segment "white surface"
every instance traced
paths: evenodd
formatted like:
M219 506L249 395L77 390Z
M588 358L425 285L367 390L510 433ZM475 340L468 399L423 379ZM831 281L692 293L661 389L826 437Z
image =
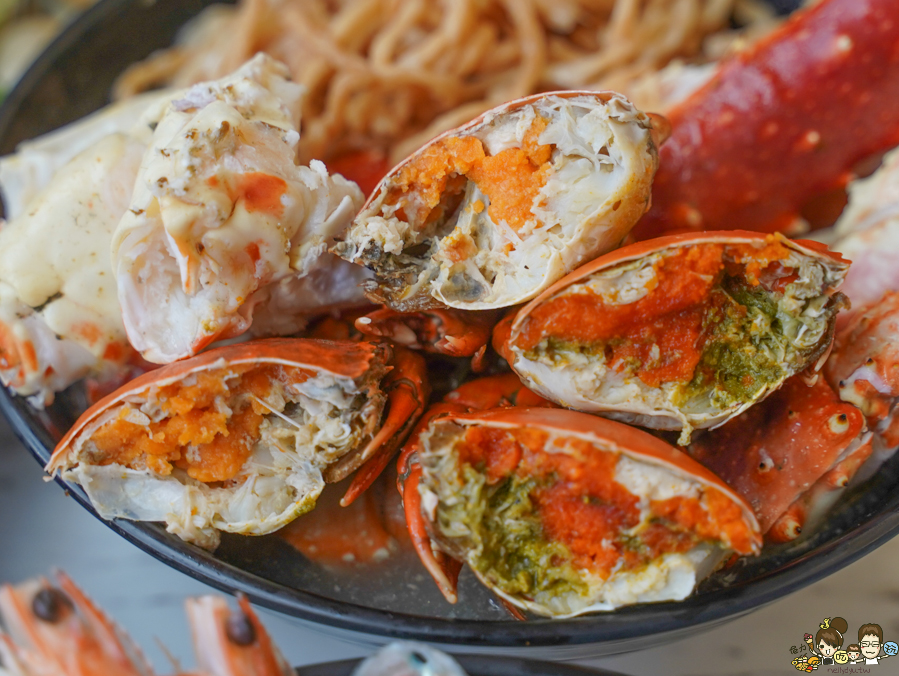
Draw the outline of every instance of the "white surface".
M166 674L172 670L157 642L161 641L184 666L193 666L189 633L183 611L183 598L210 592L210 588L165 566L126 542L64 495L57 485L43 482L41 469L15 438L4 420L0 421L0 529L0 581L16 582L62 567L139 642L158 671ZM899 580L896 563L899 558L899 538L835 575L759 611L711 631L660 648L592 660L584 664L635 675L796 674L789 647L801 645L804 632L815 633L824 617L843 616L849 623L848 645L860 623L877 622L883 627L886 641L899 641ZM263 620L290 661L299 665L368 655L368 648L347 643L263 610ZM899 656L871 668L878 674L899 673ZM831 673L828 667L820 667L816 674Z

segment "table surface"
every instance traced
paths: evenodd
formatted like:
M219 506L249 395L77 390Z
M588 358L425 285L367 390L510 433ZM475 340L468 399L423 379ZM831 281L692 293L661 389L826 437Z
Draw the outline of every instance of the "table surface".
M160 644L186 668L194 665L183 605L185 597L210 593L209 587L165 566L115 534L68 497L56 484L45 482L41 468L16 439L5 420L0 420L0 529L0 581L16 583L61 567L134 637L159 672L173 671ZM848 645L861 624L875 622L882 626L886 641L899 641L899 580L896 563L899 558L899 538L834 575L758 611L704 633L662 647L580 662L625 674L711 675L732 674L794 674L792 649L801 650L804 633L815 633L825 617L842 616L849 622ZM368 655L371 647L350 643L283 616L261 610L262 619L289 660L296 666ZM869 668L884 674L899 673L899 657ZM840 673L839 669L823 667L817 673Z

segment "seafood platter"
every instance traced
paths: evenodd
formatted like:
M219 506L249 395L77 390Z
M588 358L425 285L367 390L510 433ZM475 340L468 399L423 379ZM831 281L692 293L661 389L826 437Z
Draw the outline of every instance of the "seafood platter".
M886 0L824 0L739 35L719 59L641 75L666 96L644 99L635 80L612 92L574 78L577 28L566 47L557 42L564 18L539 2L515 4L494 37L545 21L547 45L539 69L522 48L517 78L468 74L458 92L484 96L416 123L424 141L372 113L383 99L397 117L410 111L427 85L389 59L405 46L397 23L363 39L369 61L342 51L379 3L248 2L177 29L205 3L105 1L83 16L42 56L0 110L0 175L6 220L0 234L0 405L29 450L73 498L130 541L177 569L261 605L340 631L485 648L554 647L560 657L623 651L699 631L780 598L849 564L899 533L899 350L899 280L893 251L899 243L899 74L899 4ZM238 35L219 52L216 39L235 16L258 32ZM320 69L294 65L297 44L326 60ZM329 41L308 28L338 6ZM123 45L109 36L140 26L140 38ZM538 72L522 92L506 85ZM89 113L69 127L18 145ZM102 109L111 90L123 97Z

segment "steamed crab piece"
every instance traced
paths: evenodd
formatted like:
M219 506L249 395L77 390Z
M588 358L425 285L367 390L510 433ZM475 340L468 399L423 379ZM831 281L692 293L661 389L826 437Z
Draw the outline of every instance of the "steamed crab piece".
M751 508L719 478L687 456L657 438L630 427L590 415L559 409L506 408L474 413L449 414L434 420L421 436L418 456L422 471L419 487L422 509L420 514L437 549L468 565L484 584L515 607L549 617L567 617L639 603L682 599L732 551L742 555L757 554L762 540Z
M364 286L369 298L403 312L439 307L479 310L502 308L529 300L564 274L593 257L617 247L648 206L648 195L658 161L651 119L615 93L570 91L536 95L501 105L461 127L441 134L392 170L374 192L334 251L343 258L371 269L377 278Z
M272 532L312 508L325 484L340 481L357 469L398 449L425 401L409 402L409 397L428 395L421 357L398 359L389 345L297 339L269 339L214 349L194 358L175 363L135 379L85 412L55 449L46 469L82 486L101 517L164 522L170 532L203 547L215 548L221 531L257 535Z
M44 578L29 581L17 586L5 585L0 589L0 617L7 634L0 633L0 654L3 658L2 668L17 676L45 676L51 674L64 674L68 676L152 676L153 672L129 637L120 629L62 572L56 572L54 583Z
M849 263L816 242L790 241L781 236L735 231L666 237L621 248L578 269L542 294L494 331L494 344L531 389L564 406L658 429L680 429L684 445L693 429L721 425L778 389L787 378L808 368L819 369L831 344L836 314L846 301L838 291Z
M327 247L346 227L364 200L358 187L339 176L329 176L323 164L314 160L309 168L296 165L301 87L288 81L286 66L260 54L221 80L195 85L169 104L154 131L153 140L144 157L129 208L117 228L112 243L113 265L129 340L148 361L166 363L195 354L215 340L238 336L250 328L257 306L272 305L266 323L269 330L296 332L300 317L310 308L296 307L294 281L311 275L353 278L358 272L344 273L347 264L326 254ZM304 301L320 312L334 301L327 292L317 297L307 291ZM355 291L355 283L332 285L339 289L337 302L347 302L346 293ZM319 280L316 291L333 286Z
M688 449L689 454L724 480L752 506L763 532L776 542L793 539L820 519L809 518L810 512L819 515L833 504L834 490L847 486L849 468L870 455L870 434L866 432L864 417L855 406L842 402L824 378L819 377L811 387L798 375L788 380L783 387L763 402L743 413L719 429L708 432L695 440Z
M674 131L660 151L660 169L653 184L652 207L633 232L641 240L681 231L736 229L795 232L805 227L799 212L808 201L824 193L843 188L853 177L853 169L858 162L899 145L899 61L894 54L899 35L899 6L892 0L823 0L798 11L775 30L749 47L722 61L710 81L667 113Z
M274 643L245 596L241 594L238 598L238 609L234 610L222 596L206 596L186 600L185 607L191 630L197 665L204 676L294 676L295 672L286 661Z
M126 336L108 252L113 231L128 207L132 188L146 145L132 136L118 133L105 137L67 163L19 216L0 228L0 379L17 394L30 397L33 404L41 406L51 403L55 394L87 375L101 380L114 378L127 368L127 362L135 356Z

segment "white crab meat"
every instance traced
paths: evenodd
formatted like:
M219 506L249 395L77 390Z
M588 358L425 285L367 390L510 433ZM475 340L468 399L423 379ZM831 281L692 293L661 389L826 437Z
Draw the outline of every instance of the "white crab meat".
M618 94L580 92L532 97L501 106L463 127L438 137L397 167L384 180L334 251L345 259L369 267L377 279L365 285L370 297L401 311L445 306L474 310L507 307L530 299L582 262L617 247L648 206L651 182L658 162L649 119Z
M196 353L216 339L234 337L250 329L256 306L270 301L283 308L283 294L274 287L286 279L322 274L325 259L328 272L343 279L338 258L324 258L327 247L347 226L363 201L357 186L338 175L329 176L323 164L314 160L309 168L295 165L302 88L288 81L286 67L261 53L232 74L218 81L195 85L167 106L142 163L130 206L115 233L112 247L114 266L126 329L132 344L148 361L167 363ZM319 309L331 304L327 295L306 301Z
M175 95L172 90L159 90L138 95L109 105L90 115L35 139L24 141L18 145L14 154L0 158L0 188L6 220L13 220L25 211L29 204L49 183L55 174L79 154L89 149L106 136L114 134L127 134L147 145L153 136L151 127L155 127L153 116L160 102L171 100Z
M835 232L838 238L832 247L854 262L842 290L852 301L852 309L841 316L840 325L848 323L860 309L869 307L879 301L886 291L899 291L899 267L895 264L899 255L899 148L886 155L880 168L868 178L854 181L849 187L849 203L835 226Z
M117 133L105 137L67 163L29 204L27 209L0 230L0 379L18 394L30 397L38 407L51 402L55 394L84 376L106 377L121 369L132 353L123 326L109 255L111 236L128 204L145 145L133 136Z

